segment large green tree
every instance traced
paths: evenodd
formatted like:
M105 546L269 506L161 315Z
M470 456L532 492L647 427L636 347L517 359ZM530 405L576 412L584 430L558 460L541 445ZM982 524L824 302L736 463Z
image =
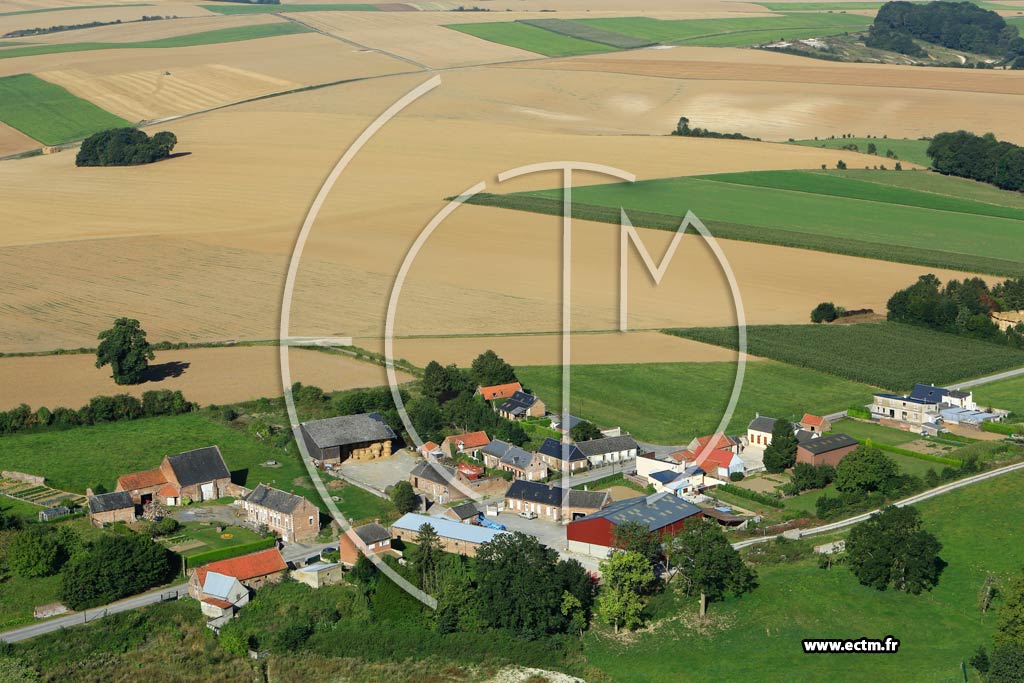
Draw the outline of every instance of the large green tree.
M641 625L644 605L644 596L655 579L652 567L648 559L639 553L627 551L614 553L606 560L601 562L600 567L603 583L596 601L596 614L605 623L614 627L616 634L620 628L633 629Z
M7 564L14 574L21 577L32 578L51 576L57 573L80 547L80 541L75 533L66 527L59 528L38 526L31 526L13 535L7 547Z
M708 603L723 599L726 594L741 595L756 587L756 573L746 566L738 552L733 547L717 523L707 520L702 520L698 523L690 525L667 542L669 562L684 585L687 595L700 595L700 616L705 616Z
M875 446L863 445L844 457L835 468L835 489L845 493L866 493L876 491L885 492L888 488L899 476L899 470L895 462Z
M791 421L777 418L772 430L772 441L764 451L763 460L766 470L771 473L781 472L787 468L792 467L795 462L798 444Z
M95 541L89 549L74 555L65 566L61 577L60 600L75 610L105 604L165 583L175 576L178 566L178 557L166 549L163 545L138 534L119 535L107 534Z
M998 613L997 631L995 637L995 644L998 646L1012 643L1024 648L1024 571L1015 577L1001 593L1002 601Z
M592 423L586 420L582 420L570 429L570 437L575 442L582 442L602 438L604 434Z
M616 548L626 552L634 552L646 558L652 565L662 558L662 544L650 531L646 523L638 521L629 521L615 526L613 533L613 541Z
M862 584L881 590L892 587L897 590L915 594L931 589L937 583L944 564L939 556L942 546L936 537L923 528L920 512L911 506L898 508L891 506L851 529L846 545L849 567Z
M471 377L478 386L490 386L514 382L517 380L514 368L492 350L486 350L471 362Z
M410 554L410 564L417 577L419 587L426 592L431 594L437 591L440 581L440 574L439 569L444 554L440 539L434 527L430 524L423 524L418 530L415 542L415 547Z
M110 364L115 382L120 385L137 384L143 381L148 365L148 361L154 359L154 353L138 320L126 318L119 318L114 323L113 327L100 333L98 337L100 343L97 352L97 358L95 366L99 368Z
M406 480L399 480L393 487L391 493L391 499L400 514L405 514L411 512L417 508L418 500L416 495L410 482Z

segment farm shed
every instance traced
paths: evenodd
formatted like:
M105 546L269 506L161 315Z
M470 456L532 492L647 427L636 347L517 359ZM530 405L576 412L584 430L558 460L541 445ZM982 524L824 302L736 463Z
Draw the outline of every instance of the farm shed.
M136 520L136 507L129 492L125 491L119 491L88 497L89 518L92 525L100 527L106 524L121 522L130 523Z
M797 448L796 462L809 464L816 467L825 464L835 466L848 454L859 446L859 441L845 434L836 433L819 437L799 444Z
M639 522L645 525L651 535L659 537L665 534L676 534L704 516L701 509L667 492L661 492L649 496L626 499L612 504L600 511L570 523L566 530L569 551L600 558L607 557L614 548L614 534L617 526L630 522Z
M349 459L360 460L373 460L391 455L396 435L379 413L363 413L307 422L300 425L300 430L311 458L321 465L337 465Z
M492 540L497 536L506 532L469 524L464 524L445 518L408 513L392 524L392 536L403 541L415 542L422 525L430 525L438 535L443 549L447 552L460 554L473 557L480 546Z

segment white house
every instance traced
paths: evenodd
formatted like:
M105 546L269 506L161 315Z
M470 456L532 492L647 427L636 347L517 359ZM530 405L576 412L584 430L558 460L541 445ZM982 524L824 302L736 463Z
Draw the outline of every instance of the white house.
M607 437L576 443L577 447L586 457L592 468L634 459L639 455L639 447L637 443L630 435Z
M757 414L755 418L748 424L747 435L748 444L756 447L765 448L771 443L772 435L772 431L776 423L776 419Z

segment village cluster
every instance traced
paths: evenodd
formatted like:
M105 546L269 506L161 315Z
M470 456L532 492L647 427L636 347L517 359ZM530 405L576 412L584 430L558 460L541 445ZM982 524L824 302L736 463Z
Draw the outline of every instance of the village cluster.
M581 418L571 417L567 425L517 383L476 389L504 417L511 420L547 419L564 438L547 438L532 452L478 431L447 436L441 443L427 442L413 452L378 413L365 413L305 422L298 429L311 459L327 476L340 477L384 497L384 491L356 478L350 466L396 468L396 457L409 465L401 472L417 496L417 508L387 525L376 522L337 532L329 542L317 544L322 522L319 508L306 498L261 483L251 490L234 483L217 445L165 457L158 468L119 476L115 492L88 496L89 517L94 526L164 517L174 508L230 499L239 524L276 535L277 546L213 562L189 570L189 593L199 601L211 627L218 628L248 602L253 590L288 575L313 587L338 582L363 554L402 556L403 543L414 542L424 525L431 525L445 551L473 557L480 546L511 530L532 534L547 546L592 568L614 550L617 526L639 522L655 537L679 532L695 519L710 518L727 528L743 527L757 516L718 503L715 488L765 470L763 456L779 423L776 418L755 414L742 435L715 434L696 437L681 449L643 444L619 428L603 429L599 438L573 443L568 435ZM985 420L1001 421L1006 412L977 406L971 393L918 384L909 395L877 394L868 408L874 421L927 436L954 426L976 427ZM807 414L791 425L797 444L796 463L834 466L860 445L856 439L833 428L833 421L848 418L845 412L827 416ZM625 496L589 487L592 482L618 474L636 487L633 493ZM289 562L281 552L296 547Z

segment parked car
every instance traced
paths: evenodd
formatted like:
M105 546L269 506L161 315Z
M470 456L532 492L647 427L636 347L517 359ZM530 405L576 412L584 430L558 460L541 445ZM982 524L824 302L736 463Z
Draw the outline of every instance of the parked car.
M530 520L535 519L539 516L537 513L533 511L526 510L519 513L519 517Z

